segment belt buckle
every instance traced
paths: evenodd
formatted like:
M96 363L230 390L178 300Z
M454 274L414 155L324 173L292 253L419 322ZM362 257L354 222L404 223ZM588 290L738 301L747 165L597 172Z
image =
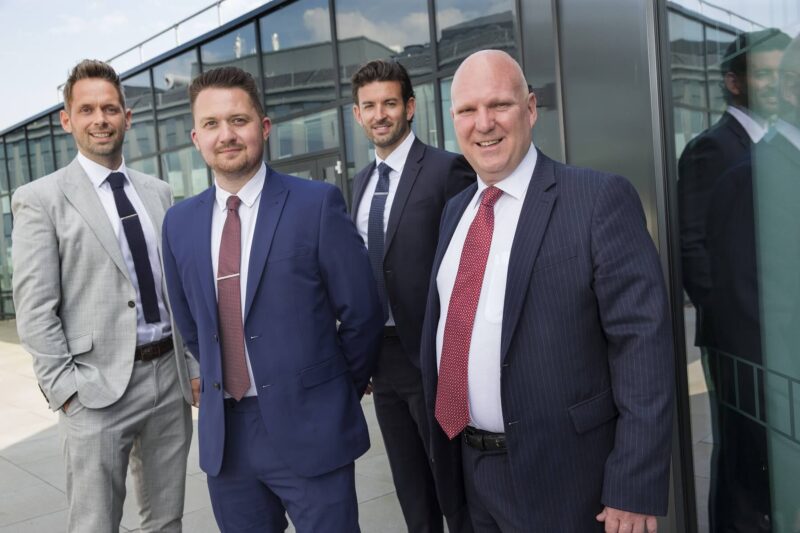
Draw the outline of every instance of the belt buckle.
M141 355L142 361L148 361L158 356L158 349L159 347L153 344L149 344L140 348Z

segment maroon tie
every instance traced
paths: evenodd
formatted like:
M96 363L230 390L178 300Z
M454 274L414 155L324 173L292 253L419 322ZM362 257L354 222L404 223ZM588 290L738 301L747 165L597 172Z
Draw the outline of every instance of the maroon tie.
M468 363L472 332L494 228L494 205L503 191L492 186L484 191L479 209L468 231L464 244L447 314L439 370L438 384L435 408L435 416L440 425L450 439L459 434L468 424L470 420L468 398Z
M241 261L241 226L238 210L241 201L239 197L232 195L226 201L227 213L223 228L220 246L217 277L218 297L218 309L222 346L223 383L225 391L238 402L251 385L246 363L243 325L242 321L240 265Z

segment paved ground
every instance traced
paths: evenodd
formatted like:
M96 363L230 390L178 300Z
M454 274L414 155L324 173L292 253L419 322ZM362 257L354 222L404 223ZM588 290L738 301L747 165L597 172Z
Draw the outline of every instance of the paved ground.
M34 378L30 356L19 346L13 321L0 322L0 418L3 430L0 434L0 533L57 533L65 530L66 513L65 482L56 414L49 411ZM399 533L405 530L370 396L362 404L369 425L372 447L356 464L356 478L361 528L364 533ZM199 470L195 432L195 437L189 456L185 506L184 529L187 533L217 532L210 505L204 474ZM121 532L138 531L138 517L133 495L129 485L129 497L125 505Z

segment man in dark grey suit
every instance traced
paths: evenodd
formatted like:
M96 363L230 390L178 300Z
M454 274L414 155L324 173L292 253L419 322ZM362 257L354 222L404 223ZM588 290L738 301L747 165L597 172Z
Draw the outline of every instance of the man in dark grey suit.
M353 109L356 120L375 147L376 159L355 176L352 218L367 245L385 314L384 337L380 357L373 375L374 403L395 485L408 530L415 533L443 531L442 513L447 519L449 531L455 533L470 527L466 509L448 505L451 492L444 484L447 480L434 481L426 449L429 422L425 411L419 363L419 348L428 286L442 210L447 200L474 182L475 176L463 157L426 145L416 138L410 126L415 110L414 92L406 68L395 62L376 60L363 65L352 77Z
M440 474L463 479L464 493L476 531L584 533L588 531L656 531L656 517L667 511L673 402L673 358L667 298L658 256L646 228L639 197L629 182L618 176L563 165L546 157L531 144L531 129L536 119L536 101L518 64L505 52L486 50L471 55L459 67L452 82L452 116L459 145L480 179L445 206L434 264L421 347L421 363L426 400L433 423L431 430L433 464Z
M13 287L19 336L24 348L32 355L35 374L52 411L59 411L59 427L63 437L69 511L66 528L74 533L118 531L122 515L126 473L130 462L139 506L142 532L180 532L183 511L186 464L192 429L189 403L196 404L199 393L199 364L185 351L172 323L160 261L160 225L172 198L169 184L126 167L121 153L125 132L130 127L131 111L126 109L120 79L108 64L87 60L76 65L65 85L61 126L75 138L79 154L68 166L19 188L11 199L14 218L12 254L14 268Z

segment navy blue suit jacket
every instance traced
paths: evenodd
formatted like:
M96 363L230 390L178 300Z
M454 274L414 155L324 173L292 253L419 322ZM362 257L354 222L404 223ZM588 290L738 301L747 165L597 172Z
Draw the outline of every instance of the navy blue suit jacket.
M462 156L426 145L416 138L409 151L391 208L385 239L383 268L386 290L399 337L404 351L415 366L419 368L419 348L431 269L438 238L441 214L447 200L476 181L475 174ZM354 222L367 185L375 167L374 161L354 176L354 193L352 215Z
M271 444L292 471L299 476L315 476L348 464L369 448L367 427L359 402L369 380L382 337L382 315L365 248L345 210L345 204L340 191L333 186L280 174L268 168L252 242L244 314L244 332L262 415ZM212 209L216 208L214 186L200 194L177 204L168 211L163 224L164 266L174 317L188 347L200 363L202 386L199 419L200 467L212 477L220 471L225 437L222 374L217 305L210 250Z
M673 357L668 305L658 256L647 230L639 198L631 184L622 177L562 165L539 153L514 238L508 268L501 338L501 396L509 459L518 506L537 530L582 533L602 528L594 518L604 505L645 514L666 514L673 407ZM460 477L460 442L448 440L433 416L437 382L436 331L441 312L435 280L441 261L463 212L476 191L476 184L452 199L445 208L431 282L421 352L423 380L432 423L431 442L434 465L440 475ZM458 492L445 505L457 505Z

